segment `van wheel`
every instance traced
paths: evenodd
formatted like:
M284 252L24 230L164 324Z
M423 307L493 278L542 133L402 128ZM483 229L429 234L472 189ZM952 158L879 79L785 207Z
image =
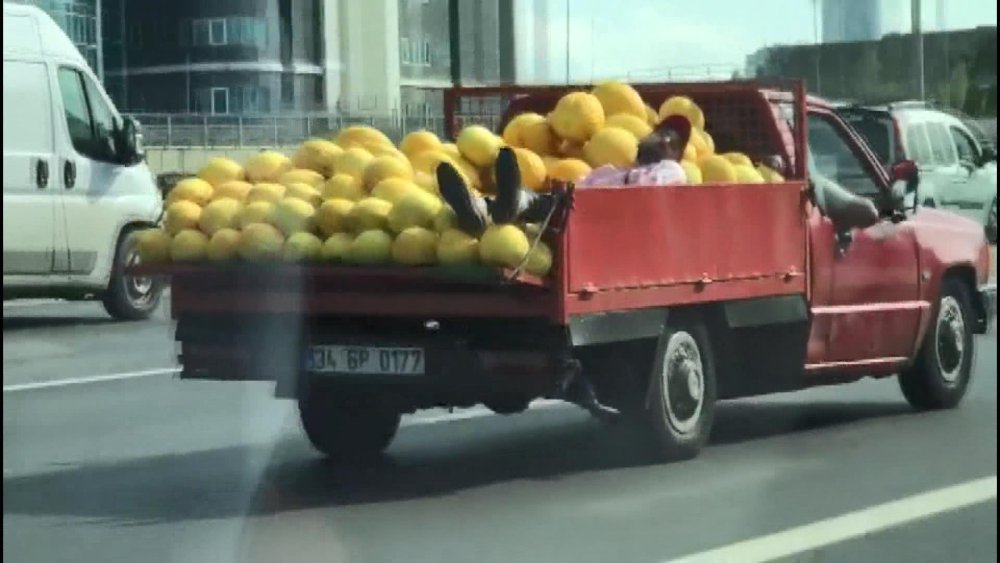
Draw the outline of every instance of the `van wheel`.
M370 402L346 397L337 389L310 387L301 390L298 403L301 424L310 443L319 451L331 458L339 460L361 460L374 458L388 447L397 432L401 416L398 412Z
M667 460L681 460L695 457L707 442L714 419L716 395L716 378L714 360L707 329L699 320L677 316L676 320L668 318L668 325L659 345L658 354L651 377L644 415L648 428L652 431L657 457Z
M971 375L974 354L973 317L968 294L964 285L955 278L947 278L942 282L941 294L935 309L935 319L929 328L914 365L899 375L899 381L903 394L912 406L920 410L953 408L957 406L965 394Z
M113 318L121 320L140 320L149 318L159 304L163 288L162 282L152 277L129 276L126 272L126 268L140 263L136 236L138 231L133 229L125 232L121 237L117 247L108 287L102 298L104 308Z

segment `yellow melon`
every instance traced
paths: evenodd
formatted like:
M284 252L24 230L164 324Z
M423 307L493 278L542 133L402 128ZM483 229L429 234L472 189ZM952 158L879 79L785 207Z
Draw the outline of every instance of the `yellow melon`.
M646 119L645 104L636 90L629 85L618 81L606 81L596 85L591 92L599 101L606 116L610 116L621 113L629 114L643 121Z
M354 237L348 233L335 233L324 241L321 250L321 260L329 262L340 262L345 260Z
M421 190L417 190L402 197L394 204L387 217L388 225L393 232L400 233L411 227L431 228L434 224L434 219L444 204L440 199Z
M552 253L549 247L543 242L539 241L527 254L527 260L524 267L525 272L536 276L543 277L547 275L551 269L552 265Z
M349 230L348 216L354 206L354 202L346 199L335 198L324 201L319 207L316 213L315 218L316 225L323 234L329 236L339 232L345 232Z
M433 221L434 228L437 232L442 233L450 229L456 228L457 224L457 217L453 209L446 204L443 204L436 215Z
M269 223L273 212L274 204L269 201L259 200L261 201L250 202L244 205L238 217L238 224L240 229L244 228L248 225L256 223Z
M639 141L651 134L653 130L651 126L647 124L644 118L640 118L630 113L619 113L609 116L605 123L605 127L617 127L631 132Z
M648 105L645 105L645 115L646 121L651 127L655 127L659 122L659 118L658 113L655 109Z
M334 169L336 173L343 174L347 174L359 180L363 179L364 171L370 161L374 159L371 153L362 148L357 147L353 147L347 149L335 159Z
M252 156L245 164L245 171L247 180L253 183L273 182L277 182L281 175L285 172L292 169L292 162L288 157L275 151L262 151Z
M736 181L736 172L732 163L723 157L718 155L710 155L700 160L699 165L701 170L704 183L731 183Z
M325 179L321 173L310 169L292 169L282 174L279 178L279 183L287 186L291 184L306 184L318 188L324 183Z
M691 161L685 160L680 162L686 176L686 183L690 185L698 185L703 183L703 179L701 170L697 164Z
M212 157L206 163L198 172L197 176L210 184L215 188L227 182L234 181L243 180L245 177L244 169L241 165L231 159L224 157Z
M348 214L347 221L347 225L350 230L355 233L369 230L384 229L388 227L388 215L392 207L392 203L382 199L374 197L369 197L356 202Z
M414 183L420 188L426 192L433 195L440 196L440 192L435 175L430 174L423 172L416 172L414 175Z
M668 99L661 105L658 115L659 119L662 120L672 115L681 115L687 118L694 129L704 129L705 123L705 117L700 107L690 98L686 96L675 96Z
M217 231L211 236L206 249L206 258L211 261L228 261L237 257L238 248L241 235L237 229L225 228Z
M549 176L556 180L564 182L578 182L588 175L592 169L586 162L578 159L567 158L555 161L548 169Z
M208 237L200 231L193 229L184 229L179 232L172 238L170 246L170 257L173 262L190 262L204 260L206 253L206 248L208 244Z
M296 151L291 158L293 164L296 168L313 170L326 177L332 176L334 172L334 166L336 159L343 151L341 147L329 140L318 138L306 140Z
M738 164L733 167L736 175L736 181L740 183L751 184L757 184L764 183L764 178L754 167L743 164Z
M206 181L200 178L185 178L177 183L167 194L166 202L168 205L177 201L189 201L201 206L205 205L211 198L214 192L212 185Z
M221 184L216 187L212 196L213 200L224 198L228 198L243 202L247 197L253 185L247 182L239 180L233 180Z
M201 230L210 237L220 230L225 229L234 229L238 228L239 222L239 216L243 206L240 202L229 198L223 198L214 200L204 207L200 215L198 226Z
M340 131L335 138L335 143L345 149L356 148L362 148L369 152L373 149L384 147L393 147L392 141L382 132L372 127L366 126L350 126ZM342 171L337 169L338 172Z
M585 159L583 148L583 145L569 141L563 141L560 146L557 152L563 157L581 160Z
M525 148L540 155L550 155L556 153L560 141L548 123L545 117L535 113L523 113L513 118L504 129L503 138L506 143L511 146Z
M437 135L432 132L424 130L419 130L407 134L402 140L399 145L399 150L408 157L430 150L440 149L441 143Z
M169 262L170 258L170 251L171 235L164 230L160 229L147 229L137 233L136 238L137 250L139 254L140 262L148 264L156 264Z
M766 182L771 183L780 183L785 181L785 178L778 172L765 165L758 165L757 170Z
M520 266L529 252L530 244L524 232L514 225L508 224L504 225L492 225L486 229L480 240L479 249L479 255L482 262L491 265L512 268Z
M275 204L270 218L271 224L278 228L286 237L294 233L304 231L311 231L313 227L313 220L316 210L311 204L301 199L293 197L286 197Z
M361 231L351 242L345 257L347 261L358 264L379 264L391 262L393 239L388 233L378 229Z
M631 166L636 159L638 148L638 142L634 135L623 129L615 127L604 127L592 136L584 148L584 154L588 163L594 167L609 165L621 168Z
M463 231L454 228L450 228L440 232L437 244L436 253L437 261L442 264L469 264L478 262L479 256L479 241Z
M682 156L682 160L687 160L693 162L698 162L698 153L695 145L689 142L686 146Z
M202 212L202 207L188 200L180 200L169 204L166 209L164 220L164 229L171 235L175 235L181 231L187 229L196 229Z
M298 198L306 202L315 207L321 203L323 198L321 192L316 188L311 185L300 183L291 183L287 185L287 190L285 194L285 198Z
M547 172L543 161L537 154L528 149L517 147L512 150L514 150L520 173L523 186L534 191L541 191L545 186L545 181L547 176Z
M246 198L246 202L250 203L260 201L272 202L273 203L279 201L285 194L287 189L284 185L275 183L260 183L254 185L249 191Z
M338 173L327 180L322 189L321 194L324 199L333 199L337 198L355 201L362 199L365 195L361 182L354 177L348 174Z
M240 238L238 246L238 255L244 260L252 262L270 261L278 259L281 255L284 243L284 237L280 231L272 225L263 223L253 223L243 227L240 232Z
M561 97L548 119L550 125L557 135L564 139L578 143L584 143L604 125L605 117L604 111L600 101L594 95L584 92L573 92Z
M463 157L477 167L486 167L492 165L502 144L502 140L486 128L478 125L472 125L464 128L460 133L456 141L457 146Z
M371 190L380 182L389 178L399 178L405 180L412 180L413 176L413 169L409 161L405 159L399 159L392 156L380 156L375 158L366 166L363 176L363 184L366 190Z
M416 191L422 191L412 182L402 178L390 177L379 182L371 191L371 196L392 203L396 203L405 196Z
M290 262L299 262L318 261L321 256L321 251L323 243L316 235L308 232L296 232L287 238L284 243L282 250L282 260Z
M746 155L742 153L736 152L728 152L720 155L734 165L740 165L747 166L753 168L753 164L750 158Z
M430 265L436 263L437 251L437 234L429 229L417 226L412 226L402 230L395 238L392 245L392 256L394 261L400 264L412 266Z
M462 157L461 153L458 148L457 144L449 142L450 143L443 143L439 149L453 159L458 159Z

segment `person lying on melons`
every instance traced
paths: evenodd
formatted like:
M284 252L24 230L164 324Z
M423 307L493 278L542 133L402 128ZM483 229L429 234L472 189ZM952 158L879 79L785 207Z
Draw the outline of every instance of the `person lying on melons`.
M515 153L510 147L502 147L499 152L494 167L496 182L496 197L479 197L471 193L458 171L448 162L439 163L436 173L441 195L456 213L458 227L470 235L477 237L483 234L489 223L502 224L517 222L542 222L551 210L554 200L553 196L532 191L523 187ZM575 185L581 188L633 185L650 186L683 184L686 180L685 172L679 164L691 133L691 124L684 116L674 115L664 119L651 134L640 141L635 167L623 169L607 165L596 168Z

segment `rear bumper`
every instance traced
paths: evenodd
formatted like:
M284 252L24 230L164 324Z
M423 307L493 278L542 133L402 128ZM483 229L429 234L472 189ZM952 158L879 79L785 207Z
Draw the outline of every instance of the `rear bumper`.
M995 321L997 310L997 289L996 284L988 284L980 287L978 291L978 304L979 306L977 324L977 333L984 334L991 330Z

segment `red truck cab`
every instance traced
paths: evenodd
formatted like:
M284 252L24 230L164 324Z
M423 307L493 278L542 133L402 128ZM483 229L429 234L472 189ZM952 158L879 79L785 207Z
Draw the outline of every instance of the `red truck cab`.
M317 448L333 457L369 454L387 447L403 414L421 408L484 405L500 413L520 412L536 397L561 397L568 382L582 377L648 441L652 451L674 459L695 456L708 438L717 400L898 374L905 397L918 409L951 408L961 400L972 372L974 334L987 331L995 312L995 286L989 285L990 257L982 229L969 220L932 209L903 209L900 195L915 179L915 168L902 163L889 175L868 148L824 101L806 97L800 85L782 89L742 83L641 85L636 88L654 108L670 95L690 95L703 109L719 149L742 151L756 160L778 155L787 165L785 183L571 189L564 191L545 237L555 256L553 272L546 280L489 271L454 272L439 269L314 265L170 266L145 269L173 277L172 310L181 347L182 379L275 380L277 396L298 399L304 431ZM511 111L547 111L568 88L458 88L446 94L447 121L453 129L470 119L457 111L465 98L498 97L514 100Z

